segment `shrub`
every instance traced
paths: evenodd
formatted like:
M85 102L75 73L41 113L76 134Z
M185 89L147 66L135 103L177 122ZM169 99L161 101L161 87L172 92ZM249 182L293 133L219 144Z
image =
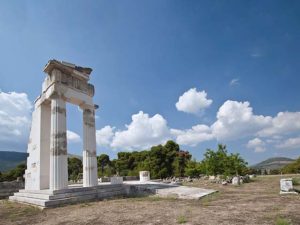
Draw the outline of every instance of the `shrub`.
M300 185L300 178L292 178L292 184L295 185Z

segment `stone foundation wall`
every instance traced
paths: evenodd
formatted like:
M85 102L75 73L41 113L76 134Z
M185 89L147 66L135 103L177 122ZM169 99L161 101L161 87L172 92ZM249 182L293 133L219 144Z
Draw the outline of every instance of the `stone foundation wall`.
M20 189L24 189L24 182L22 181L12 181L10 182L0 182L0 199L6 198L13 195L14 193L19 191Z

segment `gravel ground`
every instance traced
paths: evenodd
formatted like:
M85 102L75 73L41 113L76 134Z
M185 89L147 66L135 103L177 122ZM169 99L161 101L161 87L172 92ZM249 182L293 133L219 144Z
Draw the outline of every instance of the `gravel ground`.
M5 200L0 201L0 224L10 225L11 224L39 224L43 225L62 224L109 224L113 225L120 224L124 225L141 224L146 224L150 225L159 224L169 225L174 224L233 225L255 225L266 224L264 225L276 224L277 218L282 218L294 225L300 225L300 195L291 195L279 196L279 181L282 176L265 176L256 178L253 182L236 187L231 185L223 186L219 184L212 184L207 181L202 181L186 184L193 186L218 190L218 193L206 197L200 200L181 200L170 198L165 199L153 196L138 198L129 198L109 200L77 204L51 209L40 210L34 207L16 203L9 202ZM292 176L300 178L300 175Z

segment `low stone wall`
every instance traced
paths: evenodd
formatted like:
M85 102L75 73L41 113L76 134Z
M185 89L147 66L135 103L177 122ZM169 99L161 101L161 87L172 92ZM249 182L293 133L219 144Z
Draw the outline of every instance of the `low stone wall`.
M14 193L19 191L20 189L24 189L24 182L22 181L12 181L10 182L0 182L0 199L6 198L13 195Z
M139 180L139 177L137 176L123 176L122 179L123 177L123 181L132 181ZM100 183L101 182L111 182L111 178L113 177L103 177L98 179Z
M139 176L124 176L123 179L125 181L130 181L139 180Z

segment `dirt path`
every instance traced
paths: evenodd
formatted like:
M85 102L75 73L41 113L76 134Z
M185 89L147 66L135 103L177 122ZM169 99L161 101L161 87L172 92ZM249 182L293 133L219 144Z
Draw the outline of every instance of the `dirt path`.
M102 201L73 205L52 209L47 209L42 211L33 207L5 201L1 201L0 208L0 224L61 224L110 224L114 225L119 224L125 225L138 224L187 224L220 225L218 224L230 225L241 224L254 225L267 224L265 225L275 224L276 218L280 217L286 219L294 225L300 225L300 195L295 195L279 196L279 184L280 176L259 177L253 182L236 187L230 185L226 186L222 186L218 184L212 184L205 181L189 184L193 186L216 189L220 192L200 200L187 200L165 199L156 197L134 198L121 199Z

